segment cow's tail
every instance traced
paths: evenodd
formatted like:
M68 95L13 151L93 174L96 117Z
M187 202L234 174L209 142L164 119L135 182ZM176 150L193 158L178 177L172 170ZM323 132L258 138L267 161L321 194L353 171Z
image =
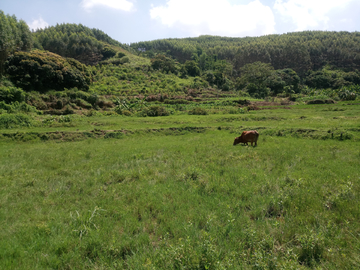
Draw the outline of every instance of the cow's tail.
M254 131L256 135L256 141L258 139L259 135L259 134L255 129Z

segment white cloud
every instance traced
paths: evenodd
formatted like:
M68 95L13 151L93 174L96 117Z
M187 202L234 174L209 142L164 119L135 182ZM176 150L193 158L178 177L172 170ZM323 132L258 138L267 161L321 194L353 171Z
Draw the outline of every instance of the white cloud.
M326 30L328 26L330 19L328 15L330 11L335 11L339 9L345 8L349 3L358 0L341 0L343 1L335 0L276 0L274 5L274 9L281 14L285 20L292 21L296 26L296 31L308 30L311 29L322 30Z
M235 36L246 35L261 35L274 33L275 21L271 8L264 5L258 0L255 0L246 5L231 5L228 0L168 0L166 5L156 6L151 8L150 13L151 18L159 20L163 24L169 27L185 29L194 35L207 34Z
M34 29L35 30L39 29L43 29L49 26L49 24L45 21L41 18L43 17L39 17L39 18L34 20L30 23L28 23L30 29Z
M130 11L132 10L134 6L133 3L127 0L83 0L81 3L81 5L85 10L90 11L96 6L105 6L113 9L126 11Z

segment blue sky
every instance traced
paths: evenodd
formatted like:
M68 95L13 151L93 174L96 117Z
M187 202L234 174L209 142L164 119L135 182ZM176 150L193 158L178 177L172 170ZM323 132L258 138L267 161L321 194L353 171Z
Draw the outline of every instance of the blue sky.
M200 35L214 35L234 37L257 36L308 30L346 31L360 31L360 0L354 0L218 0L0 0L0 9L6 14L14 15L28 23L31 29L36 29L63 23L80 23L88 27L100 29L114 39L122 43L129 43L167 38L173 38L196 37Z

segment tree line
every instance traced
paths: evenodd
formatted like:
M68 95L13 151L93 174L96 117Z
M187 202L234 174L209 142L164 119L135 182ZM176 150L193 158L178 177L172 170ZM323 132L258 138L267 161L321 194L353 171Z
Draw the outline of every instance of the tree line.
M158 53L164 53L183 63L187 60L190 60L202 53L230 62L234 67L237 76L240 76L241 69L244 65L258 61L271 64L276 69L281 69L290 68L294 70L301 76L305 75L310 70L318 70L327 65L331 65L337 68L345 69L349 71L353 71L360 68L360 53L359 49L360 39L360 32L354 32L304 31L279 35L270 35L257 37L234 38L214 36L202 36L195 38L173 39L166 39L134 43L129 46L135 49L141 49L142 53L151 57Z

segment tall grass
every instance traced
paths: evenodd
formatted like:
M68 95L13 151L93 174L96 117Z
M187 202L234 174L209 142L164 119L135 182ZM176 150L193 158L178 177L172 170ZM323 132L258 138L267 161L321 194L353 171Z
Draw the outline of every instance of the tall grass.
M0 233L0 269L90 268L131 269L292 269L320 267L327 269L355 269L359 267L360 230L358 224L360 215L359 202L359 162L360 152L353 141L325 141L261 135L257 147L231 146L234 135L224 129L205 133L176 136L134 135L115 139L91 140L67 143L22 143L0 142L0 219L2 229Z

